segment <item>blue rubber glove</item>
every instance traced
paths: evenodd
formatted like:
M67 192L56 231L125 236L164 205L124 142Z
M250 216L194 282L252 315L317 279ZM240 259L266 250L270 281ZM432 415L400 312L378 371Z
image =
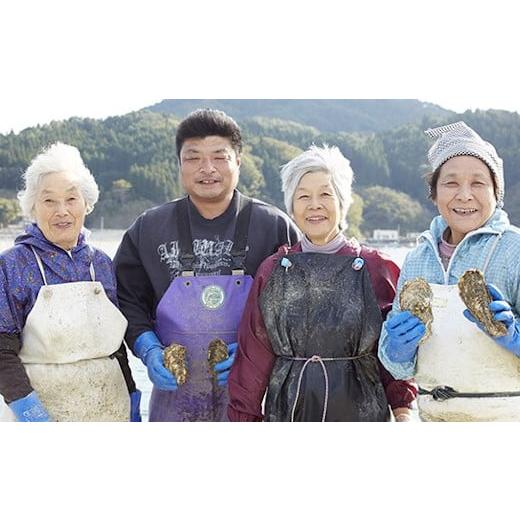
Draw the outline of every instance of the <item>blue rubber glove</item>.
M412 362L416 354L419 342L425 333L426 328L422 321L408 311L402 311L389 318L385 323L385 327L388 337L388 342L386 354L390 361L398 363Z
M516 320L510 305L505 301L504 297L497 287L491 284L487 284L488 291L493 300L489 305L489 309L493 314L494 319L503 323L507 328L507 333L503 336L496 337L490 336L496 343L520 357L520 323ZM472 314L467 308L462 312L466 318L476 324L482 330L486 332L481 324Z
M173 391L178 388L177 382L175 377L164 365L164 358L163 347L155 333L150 330L141 334L136 340L134 344L134 352L143 362L147 368L149 378L156 387L161 390Z
M50 422L51 419L47 411L41 402L36 392L33 391L26 396L10 403L9 406L19 422Z
M227 345L229 357L219 363L215 364L214 369L217 374L217 381L219 386L224 386L227 384L230 371L235 359L236 352L239 344L235 342Z
M140 411L141 391L137 389L130 394L131 411L130 414L130 422L142 422Z

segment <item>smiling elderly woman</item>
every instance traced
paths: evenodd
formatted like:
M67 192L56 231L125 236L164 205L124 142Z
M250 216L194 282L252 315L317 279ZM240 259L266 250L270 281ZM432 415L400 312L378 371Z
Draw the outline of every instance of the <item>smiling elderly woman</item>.
M399 269L393 262L376 251L360 245L355 239L347 240L342 232L346 227L346 215L352 200L351 195L352 172L349 162L336 147L312 147L282 168L282 181L287 209L304 235L302 242L291 248L284 246L262 263L256 275L239 329L239 347L229 380L230 403L228 413L230 419L236 421L351 421L385 421L390 419L389 404L398 420L406 420L417 390L412 383L394 380L377 361L376 350L383 315L388 311L394 296ZM260 404L268 386L264 415Z
M380 337L379 357L394 377L406 379L415 375L419 386L419 414L424 421L520 420L520 261L520 230L510 224L507 214L501 209L504 195L503 164L494 147L463 122L453 124L426 131L427 135L437 139L427 154L433 171L427 178L431 197L441 214L432 220L429 230L420 235L418 246L406 256L399 280L398 295L408 280L420 277L428 282L432 290L432 316L431 333L427 338L425 325L418 317L401 308L397 296ZM489 310L496 320L503 323L504 333L493 338L481 330L482 326L466 308L459 295L458 280L468 269L478 269L485 275L490 299Z
M98 198L99 190L94 178L85 166L77 149L57 142L35 158L24 174L25 188L18 196L24 215L33 222L27 226L26 232L15 240L15 246L0 254L0 393L8 407L1 403L0 417L22 421L76 421L129 420L132 407L132 420L139 420L139 392L136 388L129 369L125 348L122 342L127 322L117 308L115 280L110 259L102 252L89 246L83 226L86 215L92 210Z

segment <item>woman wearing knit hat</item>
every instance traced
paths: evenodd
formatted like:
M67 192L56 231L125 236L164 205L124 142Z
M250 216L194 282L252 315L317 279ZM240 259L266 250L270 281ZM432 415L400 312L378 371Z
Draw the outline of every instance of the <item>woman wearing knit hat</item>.
M399 279L397 295L382 330L379 345L379 357L388 370L399 380L415 377L419 386L418 412L423 420L440 421L520 420L520 230L510 224L507 214L502 208L504 193L503 164L494 147L463 122L425 131L428 136L437 139L427 154L432 171L427 177L431 197L440 214L432 220L429 230L422 234L417 247L406 257ZM503 324L500 336L490 336L461 300L457 284L461 276L469 269L477 269L484 274L490 299L489 310L493 319ZM419 277L425 279L433 291L431 334L422 321L408 310L401 310L399 297L404 283Z

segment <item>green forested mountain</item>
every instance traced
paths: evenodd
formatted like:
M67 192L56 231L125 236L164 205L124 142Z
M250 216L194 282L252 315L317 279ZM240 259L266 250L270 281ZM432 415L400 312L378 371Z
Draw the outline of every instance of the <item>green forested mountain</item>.
M336 144L350 160L355 173L356 205L351 218L366 236L376 227L398 227L403 231L422 231L427 224L434 210L433 205L427 200L423 174L427 172L426 155L429 143L423 133L425 128L462 119L495 144L504 161L506 176L506 207L514 223L520 224L520 206L517 202L520 196L520 114L501 111L471 111L444 119L425 115L419 123L409 123L378 132L330 132L297 122L264 116L238 119L244 134L245 147L240 180L241 189L246 193L283 206L279 174L280 166L313 143ZM14 198L16 192L21 186L21 174L40 149L57 140L77 146L101 187L101 198L87 224L93 227L99 226L102 218L106 227L126 227L144 209L181 195L174 141L174 136L179 120L178 116L144 110L102 120L76 118L26 129L17 134L0 135L0 206L5 209L0 214L13 219L12 206L3 201Z
M205 107L219 109L240 120L261 116L292 121L314 127L323 132L336 132L340 131L351 132L378 132L409 123L420 123L425 116L435 118L451 117L454 113L433 104L411 99L355 100L339 99L264 99L190 100L182 99L178 100L166 99L146 109L151 111L176 115L181 118L197 108Z

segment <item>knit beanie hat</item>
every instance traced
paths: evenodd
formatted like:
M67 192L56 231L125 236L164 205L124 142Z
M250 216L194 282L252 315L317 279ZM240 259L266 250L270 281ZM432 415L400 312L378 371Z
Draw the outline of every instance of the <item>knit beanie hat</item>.
M434 172L447 161L453 157L467 155L476 157L480 159L487 165L494 176L497 188L496 198L498 207L503 207L504 186L503 161L498 155L493 145L483 139L471 128L463 122L461 121L455 123L431 129L425 131L426 135L431 138L437 138L436 142L432 145L428 152L428 159Z

